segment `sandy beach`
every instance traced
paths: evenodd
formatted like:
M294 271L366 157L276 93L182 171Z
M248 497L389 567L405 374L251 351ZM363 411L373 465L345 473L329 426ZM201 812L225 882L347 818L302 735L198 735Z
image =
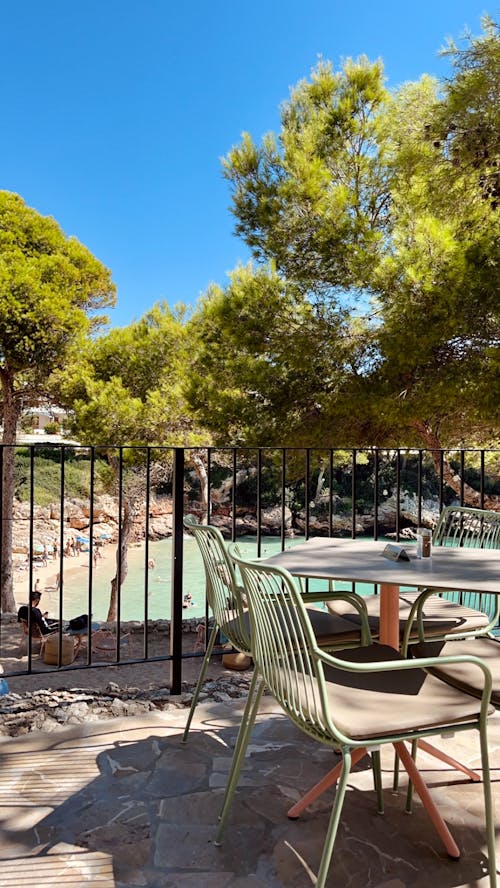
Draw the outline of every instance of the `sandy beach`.
M36 560L33 564L33 589L37 580L39 581L39 588L42 594L41 605L42 611L48 611L50 617L56 617L59 605L59 593L56 588L57 576L60 571L60 558L53 559L50 555L46 566ZM63 583L68 585L80 582L88 584L89 558L90 552L82 552L74 556L63 556ZM14 572L13 590L17 608L28 602L29 592L29 570L16 568ZM116 545L111 543L99 547L100 557L97 562L97 567L93 567L93 571L112 573L115 564L116 554Z
M71 688L76 686L103 690L111 680L125 686L134 685L141 687L163 687L168 679L170 666L164 662L148 662L126 665L126 659L140 658L143 654L143 635L139 632L130 634L127 645L122 654L123 661L119 666L105 661L101 662L94 656L95 668L78 670L57 670L41 664L36 651L34 662L36 670L42 667L43 671L40 675L11 676L9 672L18 670L26 658L20 660L16 654L20 639L18 624L14 622L3 626L0 641L0 655L11 690L17 692L50 686ZM38 579L42 596L40 604L42 612L48 611L50 617L58 618L59 594L55 587L61 560L49 558L47 565L33 564L33 587ZM89 553L84 551L78 555L64 557L63 564L64 589L77 585L86 590L88 585ZM94 575L113 576L115 571L116 547L112 542L100 548L102 555L97 564ZM29 570L15 570L14 593L17 607L27 602L29 591ZM169 636L152 630L149 634L149 656L166 656L169 652ZM183 679L192 682L196 681L200 660L188 658L183 665ZM191 654L196 648L197 635L188 633L183 635L183 648ZM209 675L217 675L224 671L219 658L215 658ZM130 547L144 554L144 543ZM86 658L84 649L78 660L84 667ZM78 615L70 611L69 616Z

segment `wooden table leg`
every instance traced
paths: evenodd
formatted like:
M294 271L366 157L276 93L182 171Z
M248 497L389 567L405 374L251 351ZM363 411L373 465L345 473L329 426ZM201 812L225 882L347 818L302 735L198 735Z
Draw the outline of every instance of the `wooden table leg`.
M406 769L411 780L436 830L442 841L449 856L454 859L460 858L460 851L443 819L440 814L413 760L404 743L401 741L393 744L401 761Z
M428 754L440 760L469 777L472 782L480 782L482 778L480 774L461 763L441 750L428 743L427 741L420 739L418 742L419 747Z
M399 586L384 583L380 585L380 642L399 650L400 646L399 617Z
M289 819L297 819L303 811L328 789L337 782L341 772L342 766L342 760L332 769L315 785L297 802L288 810L287 815ZM367 755L368 749L364 748L354 749L352 753L351 760L353 766Z

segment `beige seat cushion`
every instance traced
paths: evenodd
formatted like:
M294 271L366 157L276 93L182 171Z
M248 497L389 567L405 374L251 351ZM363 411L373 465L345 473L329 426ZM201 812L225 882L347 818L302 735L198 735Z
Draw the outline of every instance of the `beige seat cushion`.
M474 631L479 631L487 626L489 621L487 616L479 611L455 603L437 595L431 595L425 603L424 612L424 625L426 634L443 634L451 632ZM380 620L379 616L380 608L380 595L375 595L363 597L368 613L368 620L373 638L378 637ZM344 599L332 599L326 602L329 611L359 625L360 617ZM402 638L413 603L420 593L416 591L401 593L399 597L400 601L400 634ZM416 627L412 632L413 637L417 636Z
M487 637L459 641L444 642L440 641L419 643L411 647L411 654L416 657L463 655L478 657L486 663L491 670L493 683L491 701L494 706L500 706L500 641ZM466 664L453 664L433 667L432 672L443 680L458 688L476 696L480 696L482 692L483 674L477 666Z
M309 606L305 609L307 610L318 645L323 648L360 643L361 639L360 628L348 620L324 610ZM233 620L222 627L222 631L231 640L235 635L234 626L237 620ZM248 637L250 634L250 622L247 610L245 616L245 628Z
M364 674L348 672L328 666L325 670L330 708L333 721L342 732L354 739L380 738L414 730L420 730L465 722L477 718L480 708L479 701L447 684L425 670L417 669ZM365 663L396 661L402 659L397 651L385 645L375 644L337 652L333 656L348 662Z

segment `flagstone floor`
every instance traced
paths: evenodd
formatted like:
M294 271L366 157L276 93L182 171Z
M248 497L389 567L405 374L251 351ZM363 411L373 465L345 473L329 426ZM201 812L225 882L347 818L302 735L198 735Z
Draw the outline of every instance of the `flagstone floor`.
M49 734L33 733L0 741L0 825L3 831L0 855L0 888L53 888L58 885L109 888L295 888L313 885L328 821L332 790L319 800L298 821L287 820L286 808L330 768L334 754L299 732L279 711L271 698L264 698L222 847L214 847L215 826L244 700L227 703L204 702L198 708L187 745L180 742L187 710L64 727ZM422 753L419 760L422 772L463 853L460 862L449 861L418 799L412 816L404 813L405 780L398 795L392 794L392 756L389 749L383 755L386 814L377 815L371 773L366 759L352 772L328 884L330 888L487 888L482 787ZM450 753L476 768L479 762L478 738L471 733L437 741ZM497 817L500 826L500 718L494 717L490 725L491 766Z

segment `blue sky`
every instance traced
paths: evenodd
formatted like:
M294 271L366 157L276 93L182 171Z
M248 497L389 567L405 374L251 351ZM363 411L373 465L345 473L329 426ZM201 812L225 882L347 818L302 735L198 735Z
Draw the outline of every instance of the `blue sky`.
M423 72L444 76L449 65L437 55L447 36L460 37L466 27L478 35L481 15L497 9L468 0L420 0L415 4L392 0L301 0L209 0L179 4L171 0L29 0L2 4L2 51L0 55L0 99L2 127L0 142L0 188L16 192L41 213L53 216L67 233L77 237L112 270L118 293L117 307L109 314L112 326L128 325L160 299L193 304L212 281L225 286L228 272L249 256L244 243L234 237L228 184L222 178L220 160L247 130L258 140L266 131L279 129L279 107L297 81L307 76L320 55L338 65L343 58L364 53L371 59L383 58L389 88L419 77Z

